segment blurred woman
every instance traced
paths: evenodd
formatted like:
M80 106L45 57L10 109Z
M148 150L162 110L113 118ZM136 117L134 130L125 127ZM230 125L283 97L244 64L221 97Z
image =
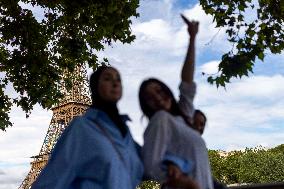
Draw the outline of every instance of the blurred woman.
M112 67L105 67L100 67L91 75L90 82L90 87L92 94L92 104L85 114L75 118L65 130L56 145L46 166L32 186L32 189L112 189L133 189L140 183L143 173L143 165L138 155L135 143L126 124L127 116L120 115L117 107L117 103L120 99L122 95L122 85L120 75L116 69Z
M150 179L154 179L164 183L170 180L171 186L188 188L181 183L175 180L179 178L188 178L192 181L196 181L197 185L200 189L211 189L213 188L207 150L205 143L198 132L191 128L193 120L194 109L193 104L193 99L195 95L196 86L193 80L194 73L195 51L195 38L198 31L198 22L190 21L182 17L187 25L190 38L188 50L182 70L181 75L181 83L179 87L180 91L180 98L177 103L172 92L165 84L157 79L153 78L144 81L141 85L139 93L139 99L141 108L143 112L149 119L149 123L144 134L144 145L142 149L142 154L146 178ZM181 173L175 169L168 170L173 165L179 169Z

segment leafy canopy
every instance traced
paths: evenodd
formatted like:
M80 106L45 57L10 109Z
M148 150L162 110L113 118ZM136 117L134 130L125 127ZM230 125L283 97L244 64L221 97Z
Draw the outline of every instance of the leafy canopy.
M237 77L248 76L249 72L253 73L253 68L256 58L263 61L265 56L265 52L269 51L274 54L280 53L284 48L284 0L240 0L236 1L228 0L200 0L200 3L206 13L212 15L217 24L216 27L222 28L222 27L226 28L226 32L228 36L228 40L233 44L233 48L228 52L222 56L222 59L219 65L219 74L216 76L212 75L207 78L209 83L223 86L230 81L231 77ZM256 15L249 14L255 12Z
M243 151L233 151L228 153L224 155L218 151L213 150L209 150L209 157L213 176L218 180L226 184L240 184L244 183L251 184L261 183L265 183L284 182L284 175L282 170L284 169L284 143L274 148L267 150L261 147L252 148L248 148Z
M13 104L15 104L23 109L28 116L34 105L38 103L44 108L49 108L63 96L59 90L62 78L62 73L67 70L71 73L76 66L88 63L90 68L95 68L99 62L95 53L104 49L104 45L110 45L114 41L120 41L123 43L129 43L135 39L130 30L131 18L133 16L137 17L138 13L136 11L139 5L139 0L105 0L101 1L87 0L11 0L0 0L0 7L0 77L0 129L5 130L5 128L12 125L9 118L9 113ZM42 20L37 20L33 11L23 8L22 4L39 8L44 14ZM17 97L13 97L5 91L6 86L11 84L17 93ZM66 79L70 84L71 74Z

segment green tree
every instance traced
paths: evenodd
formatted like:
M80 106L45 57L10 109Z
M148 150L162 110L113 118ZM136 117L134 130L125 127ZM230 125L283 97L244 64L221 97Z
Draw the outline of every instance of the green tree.
M200 0L200 3L206 13L212 15L217 24L216 27L221 28L226 28L226 32L228 36L228 40L232 43L232 49L223 55L219 67L219 72L217 76L208 76L208 82L212 83L216 83L217 87L220 85L223 86L230 81L231 77L237 77L248 76L249 72L253 72L253 67L256 59L262 60L263 62L266 52L270 52L274 54L280 53L284 48L284 0L257 0L259 1L245 0L232 1L228 0ZM252 9L257 15L252 15L248 13ZM252 16L256 17L251 22Z
M283 155L284 151L280 151L273 149L267 150L259 148L255 148L253 149L246 149L241 158L240 165L240 182L243 183L264 183L279 182L284 181L284 176L283 172L284 166L284 159Z
M267 162L266 158L267 158L266 154L264 150L250 149L246 149L244 153L242 155L240 159L239 176L239 183L260 183L261 178L265 172L262 172L264 164L262 164ZM262 159L263 161L260 160Z
M267 150L274 153L279 153L284 155L284 144L280 144L282 145L277 146L274 148Z
M283 144L274 148L267 150L261 147L252 148L248 148L244 151L233 151L226 155L228 156L220 157L217 153L219 151L213 151L209 150L209 155L213 176L218 179L218 180L227 184L233 184L237 183L241 184L244 183L248 184L263 183L284 182L284 172L283 174L284 166L284 146Z
M239 183L239 179L240 159L242 155L242 152L240 151L233 151L229 153L227 157L225 157L225 159L224 163L225 169L224 183L229 184Z
M132 16L137 17L138 13L136 11L139 5L139 0L105 0L101 1L83 0L56 0L52 1L48 0L1 0L0 3L0 70L1 74L0 81L0 129L5 130L8 126L12 126L9 117L9 113L13 104L22 108L28 116L33 107L36 103L40 104L43 108L49 108L63 96L59 90L62 79L63 72L67 70L71 73L77 65L88 64L90 68L95 68L100 62L95 53L104 49L104 45L110 45L114 41L120 41L123 43L129 43L133 41L135 37L131 34L130 25ZM44 14L42 20L37 20L34 14L31 10L22 8L23 3L31 6L40 7ZM18 95L15 97L9 96L5 90L8 84L13 86ZM73 74L69 74L65 79L67 84L69 84ZM105 58L102 62L108 62Z
M209 150L208 153L210 164L212 170L212 174L214 178L221 182L224 182L225 180L225 172L226 168L224 163L225 159L226 158L221 157L219 151L215 150Z

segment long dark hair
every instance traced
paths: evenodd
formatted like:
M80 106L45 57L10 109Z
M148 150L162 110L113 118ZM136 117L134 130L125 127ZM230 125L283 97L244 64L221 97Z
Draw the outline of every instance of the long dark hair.
M105 100L100 96L98 87L99 85L99 80L102 74L106 69L111 69L109 68L115 69L114 67L108 66L103 65L103 66L98 67L95 72L93 72L90 78L90 87L91 93L92 103L91 107L96 108L106 113L109 117L115 124L120 131L123 137L124 136L125 136L127 132L127 130L124 122L119 114L119 111L117 107L117 103L115 102L109 102Z
M90 79L90 87L92 103L93 104L97 103L97 99L101 99L100 98L98 90L98 87L99 79L104 70L108 69L106 68L111 68L111 67L103 65L101 66L100 66L91 74Z
M150 119L156 112L156 110L153 110L147 103L146 104L147 100L145 96L145 90L147 86L151 83L156 83L160 86L164 93L170 97L171 99L171 106L169 111L168 112L173 115L176 116L181 116L184 120L189 126L192 126L192 124L187 116L183 113L178 104L172 92L166 84L165 84L161 81L155 78L150 78L148 79L143 81L140 87L139 92L139 101L141 109L143 113L146 117Z

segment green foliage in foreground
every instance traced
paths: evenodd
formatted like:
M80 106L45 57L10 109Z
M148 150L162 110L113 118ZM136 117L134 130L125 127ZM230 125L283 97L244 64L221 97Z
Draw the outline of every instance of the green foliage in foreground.
M229 82L232 77L237 77L248 76L249 72L253 72L254 63L258 59L263 61L267 53L278 54L282 52L284 48L284 0L235 0L237 1L229 0L200 0L200 4L206 13L213 16L217 28L225 28L229 40L232 44L232 49L223 55L219 67L219 73L208 77L208 81L217 85L225 86L225 84Z
M266 150L262 148L248 148L243 151L234 151L230 152L225 156L221 155L220 151L209 150L209 155L213 176L218 180L222 182L227 184L244 183L261 183L284 182L284 143L274 148Z
M138 17L137 9L139 5L139 0L105 0L101 1L77 0L1 0L0 3L0 65L0 129L5 130L8 126L12 126L9 117L9 113L13 104L20 107L28 116L30 112L37 103L44 108L51 108L62 96L60 89L62 81L64 78L66 84L70 84L73 76L72 74L68 74L63 78L63 74L66 70L70 73L72 73L76 67L87 63L91 68L95 68L99 62L96 53L103 50L105 45L110 45L114 41L119 41L123 43L131 43L135 38L130 29L131 22L130 17ZM13 92L5 90L9 84L18 94L10 94Z
M135 188L137 189L160 189L161 187L159 183L155 181L149 180L147 181L143 181L140 185Z

